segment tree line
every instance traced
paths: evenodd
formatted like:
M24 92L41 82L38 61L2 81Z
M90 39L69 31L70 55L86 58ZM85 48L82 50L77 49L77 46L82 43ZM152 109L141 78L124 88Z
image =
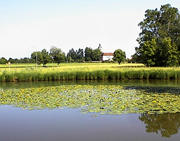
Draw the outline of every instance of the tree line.
M37 63L38 65L43 64L44 67L47 63L56 63L58 64L66 62L72 63L73 62L98 62L102 61L102 57L103 53L102 52L102 47L100 43L99 46L95 49L90 48L92 47L87 47L84 49L82 49L80 48L76 50L72 48L68 51L67 56L61 49L54 46L52 47L51 48L49 52L45 49L44 49L40 51L36 51L32 53L30 58L24 57L26 58L17 59L9 58L8 60L5 58L4 57L0 58L0 64L5 64L9 63L9 62L13 64L26 63ZM113 61L115 61L119 63L126 61L126 56L125 52L120 49L118 49L114 51L114 54Z
M51 47L50 51L48 51L45 49L44 49L40 51L36 51L32 53L30 58L27 58L27 57L19 59L15 58L16 59L11 58L7 59L3 57L1 58L0 59L0 64L5 64L9 62L12 63L36 63L40 65L41 64L45 65L48 63L55 63L59 64L65 62L83 62L87 61L88 62L97 61L101 61L102 56L101 45L100 43L98 47L99 48L93 49L90 47L86 47L85 50L80 48L77 50L73 49L73 48L68 51L67 55L59 48L54 46L52 47Z
M13 64L24 63L32 63L43 64L44 66L48 63L55 63L59 64L65 62L86 62L101 61L102 59L102 47L100 43L99 46L95 49L90 48L92 47L87 47L84 49L79 48L79 49L76 50L72 48L72 50L71 48L67 54L67 55L59 48L54 46L48 51L45 49L44 49L40 51L36 51L32 53L30 58L27 57L19 59L15 58L16 59L11 58L7 59L3 57L1 58L0 59L0 64L5 64L9 62Z

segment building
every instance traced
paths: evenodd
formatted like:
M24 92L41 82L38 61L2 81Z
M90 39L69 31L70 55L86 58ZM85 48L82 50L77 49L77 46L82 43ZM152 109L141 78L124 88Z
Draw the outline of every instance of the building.
M103 53L102 56L102 61L112 61L113 59L113 53Z

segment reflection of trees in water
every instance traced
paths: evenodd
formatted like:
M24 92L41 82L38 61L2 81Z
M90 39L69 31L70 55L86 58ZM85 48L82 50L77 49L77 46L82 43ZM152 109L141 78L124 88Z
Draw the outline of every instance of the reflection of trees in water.
M140 114L142 115L138 118L145 123L146 127L146 132L153 133L158 133L156 134L160 133L162 136L163 137L170 137L172 135L177 134L180 127L180 113L177 113L173 114L151 114L153 115L149 114Z
M158 86L160 87L155 86L157 87L145 86L125 86L127 87L123 87L128 90L129 89L143 90L148 93L167 93L176 94L180 94L180 88L178 87L166 87L168 86L164 87L160 86L162 87Z

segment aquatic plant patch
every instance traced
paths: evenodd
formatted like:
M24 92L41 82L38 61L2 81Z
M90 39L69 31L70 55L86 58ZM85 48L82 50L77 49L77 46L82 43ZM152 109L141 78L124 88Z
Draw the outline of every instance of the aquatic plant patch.
M67 107L68 108L80 108L82 112L90 112L104 114L112 114L135 113L147 113L151 114L158 113L158 114L165 113L173 113L180 112L180 94L164 93L156 93L146 92L145 90L129 89L125 89L121 86L117 85L62 85L58 86L45 87L33 88L22 88L18 89L14 88L8 89L0 89L0 105L11 105L25 109L31 110L36 109L44 109L48 108L50 109L59 108L59 109Z

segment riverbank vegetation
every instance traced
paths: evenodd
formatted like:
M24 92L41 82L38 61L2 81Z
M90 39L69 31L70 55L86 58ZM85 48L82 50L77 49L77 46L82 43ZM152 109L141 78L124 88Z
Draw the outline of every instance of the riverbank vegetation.
M45 67L39 68L41 67L35 68L37 67L17 68L1 68L0 71L0 81L3 82L12 82L33 81L63 81L90 80L113 80L144 79L156 79L169 80L171 79L176 80L180 80L180 68L178 67L171 68L169 67L165 68L157 67L151 68L145 67L141 64L134 65L134 67L130 66L130 64L119 65L114 63L72 63L70 64L62 64L58 67L51 67L43 68Z

